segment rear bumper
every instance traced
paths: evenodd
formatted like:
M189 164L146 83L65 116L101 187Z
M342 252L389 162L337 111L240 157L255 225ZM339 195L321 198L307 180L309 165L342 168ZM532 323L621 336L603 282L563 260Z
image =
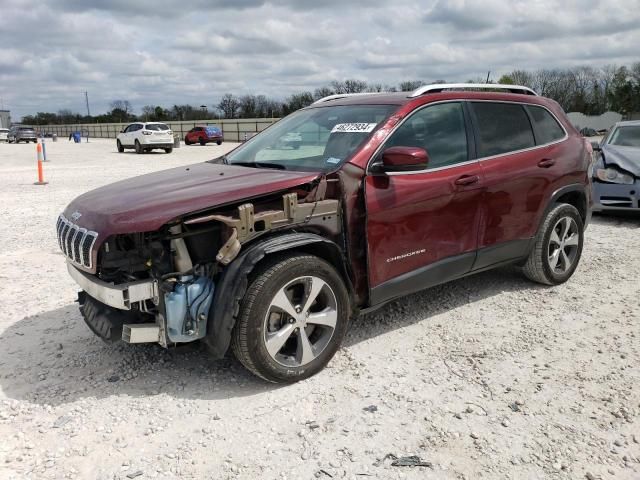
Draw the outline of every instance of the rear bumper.
M153 138L153 136L142 136L140 143L146 147L161 148L165 148L172 147L174 142L173 138Z
M148 143L142 143L141 145L145 148L156 148L161 149L172 148L174 145L173 141L169 143L152 142Z
M594 211L640 211L640 181L636 181L633 185L629 185L602 183L594 179L593 183Z
M68 272L77 284L90 296L104 304L122 310L130 310L132 305L140 301L151 300L156 304L159 302L159 292L157 282L153 280L144 280L120 284L116 285L112 283L105 282L92 275L87 274L74 267L71 263L67 262Z

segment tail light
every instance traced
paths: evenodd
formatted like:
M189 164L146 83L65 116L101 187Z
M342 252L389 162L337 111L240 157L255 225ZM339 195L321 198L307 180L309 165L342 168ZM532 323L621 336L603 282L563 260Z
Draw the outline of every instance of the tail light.
M152 135L152 132L151 131L143 130L142 133L144 135Z

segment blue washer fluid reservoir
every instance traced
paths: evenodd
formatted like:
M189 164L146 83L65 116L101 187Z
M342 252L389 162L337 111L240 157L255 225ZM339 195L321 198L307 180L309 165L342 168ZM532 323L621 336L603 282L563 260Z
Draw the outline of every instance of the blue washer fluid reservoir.
M203 338L206 334L206 327L208 314L213 298L215 287L213 281L206 277L182 276L172 292L165 294L165 305L168 337L171 342L189 342Z

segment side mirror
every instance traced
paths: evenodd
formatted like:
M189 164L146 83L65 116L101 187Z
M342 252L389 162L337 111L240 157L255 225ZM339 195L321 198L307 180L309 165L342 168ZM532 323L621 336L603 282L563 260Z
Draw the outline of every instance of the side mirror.
M600 145L599 142L590 142L592 147L594 151L600 151L602 150Z
M124 129L122 129L121 128L120 133L124 133Z
M383 151L382 158L383 170L389 172L406 172L423 170L427 168L429 161L428 153L425 149L416 147L407 147L398 146L391 147Z

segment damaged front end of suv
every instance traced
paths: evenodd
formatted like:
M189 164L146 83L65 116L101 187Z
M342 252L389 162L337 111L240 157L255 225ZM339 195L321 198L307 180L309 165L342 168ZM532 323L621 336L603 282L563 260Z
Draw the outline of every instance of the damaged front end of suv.
M122 340L128 343L158 343L165 347L201 339L215 358L223 357L230 347L247 368L269 381L294 381L316 373L329 361L341 343L350 317L367 295L363 196L361 186L363 170L347 161L364 148L367 156L382 137L377 134L398 105L392 104L308 108L292 114L222 158L136 177L90 191L73 200L57 220L58 243L67 258L69 273L82 289L78 299L82 316L93 332L108 342ZM293 131L303 142L295 148L284 141Z
M267 238L294 228L299 237L303 231L308 242L315 234L317 241L338 240L341 233L340 202L336 199L314 197L326 194L327 179L323 176L285 193L268 195L248 203L189 214L171 221L157 230L148 232L114 234L102 240L97 232L88 230L72 218L86 216L72 205L58 218L57 230L60 247L67 257L69 273L83 289L79 294L80 310L86 322L95 334L107 341L123 340L128 343L156 342L166 346L206 338L210 319L219 308L213 300L231 263L238 258L245 246L260 238ZM227 285L225 295L233 292L237 277L232 285ZM224 354L225 345L218 347L218 355Z

